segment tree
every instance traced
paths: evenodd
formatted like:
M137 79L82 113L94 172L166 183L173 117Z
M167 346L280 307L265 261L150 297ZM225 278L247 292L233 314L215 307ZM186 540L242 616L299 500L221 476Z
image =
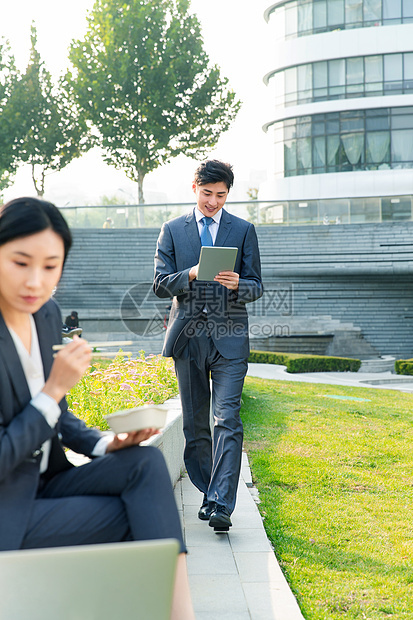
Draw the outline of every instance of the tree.
M253 204L247 205L248 218L247 219L254 224L258 224L258 206L256 203L258 199L258 188L249 188L247 191L248 198Z
M45 189L45 178L48 172L60 171L75 158L87 151L92 145L86 121L74 100L70 84L63 78L59 79L58 87L54 86L51 75L46 69L36 48L37 40L36 28L32 24L31 33L31 49L29 62L26 71L17 84L12 98L15 111L19 114L23 134L16 140L20 161L31 164L33 182L38 196L43 196Z
M17 166L16 154L14 148L15 137L19 130L19 122L11 108L11 98L18 75L15 65L14 58L11 54L8 44L4 41L0 41L0 197L2 192L11 182L12 178Z
M229 128L241 106L217 66L210 66L209 59L203 48L199 22L196 16L189 13L189 0L97 0L88 18L88 28L84 41L73 41L69 56L75 70L69 75L78 101L100 133L101 144L106 162L125 171L129 178L138 183L138 203L144 203L143 184L144 176L181 153L194 157L204 156L217 142L221 133Z

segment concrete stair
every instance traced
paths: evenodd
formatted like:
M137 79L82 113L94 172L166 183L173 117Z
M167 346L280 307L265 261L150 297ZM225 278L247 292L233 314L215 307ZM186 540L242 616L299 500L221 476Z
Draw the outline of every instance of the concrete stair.
M375 359L380 357L379 353L363 336L360 329L351 323L344 323L327 315L303 317L285 316L274 317L270 315L263 317L253 316L250 320L251 348L257 350L348 357L358 359Z
M251 325L263 319L274 332L251 333L253 348L264 348L372 359L385 355L407 358L413 349L413 309L410 283L413 271L412 244L413 222L400 224L291 227L257 226L263 268L264 298L249 306ZM86 336L91 333L136 335L136 348L158 352L170 301L156 298L152 292L153 262L159 228L137 229L89 229L74 229L74 245L56 294L64 318L73 309L77 310Z
M377 359L363 359L360 367L359 372L366 373L385 373L389 372L394 373L395 371L395 358L390 356L384 356ZM396 379L399 375L395 375Z

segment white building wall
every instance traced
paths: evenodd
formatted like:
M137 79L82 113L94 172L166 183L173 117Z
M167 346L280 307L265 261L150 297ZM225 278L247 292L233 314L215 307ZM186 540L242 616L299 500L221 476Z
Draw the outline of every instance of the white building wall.
M331 198L350 198L379 196L399 196L412 194L413 188L413 171L409 169L397 170L361 171L307 175L273 179L272 188L266 188L266 195L260 195L261 200L274 198L278 201L323 200Z
M276 46L274 70L279 70L283 68L322 60L379 54L398 53L413 50L413 24L403 24L405 25L386 26L350 29L294 38L277 42Z
M274 115L263 128L271 135L274 131L274 123L287 119L341 111L413 106L413 94L393 95L339 99L292 106L280 105L280 93L275 91L275 80L270 76L276 71L303 64L333 59L407 52L413 51L413 24L359 28L329 32L283 40L279 38L282 34L283 19L278 20L276 25L269 15L269 27L272 28L276 39L274 49L274 68L263 78L272 92L274 102L278 101L279 105L274 105ZM260 192L260 200L274 195L277 201L294 201L318 199L408 195L413 193L413 169L398 169L331 173L284 177L284 148L282 142L274 145L275 153L275 167L274 176L267 185L264 192Z

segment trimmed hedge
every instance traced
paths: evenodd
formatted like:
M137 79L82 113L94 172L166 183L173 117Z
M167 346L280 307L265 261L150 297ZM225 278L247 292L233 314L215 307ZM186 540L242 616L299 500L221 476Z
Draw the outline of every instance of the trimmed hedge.
M410 359L406 360L396 360L395 365L395 370L397 374L406 375L413 375L413 359Z
M357 359L338 357L299 354L261 351L251 351L248 362L253 363L262 363L277 364L286 366L288 372L293 373L318 372L357 372L361 366L361 361Z

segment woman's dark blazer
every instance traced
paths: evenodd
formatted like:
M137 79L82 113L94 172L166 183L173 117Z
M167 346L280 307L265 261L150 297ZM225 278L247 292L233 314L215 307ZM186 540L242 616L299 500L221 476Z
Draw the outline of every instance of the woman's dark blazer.
M65 399L60 402L62 413L55 429L49 426L41 412L30 404L31 397L22 366L12 339L0 313L0 551L20 548L26 529L32 503L35 499L39 483L41 452L41 446L48 439L53 440L49 461L49 467L45 475L49 477L72 466L66 458L63 445L79 453L90 456L95 444L102 435L99 431L87 428L85 424L69 411ZM45 380L48 376L53 362L52 346L61 342L61 331L62 323L60 311L56 303L51 299L34 315L44 368Z

